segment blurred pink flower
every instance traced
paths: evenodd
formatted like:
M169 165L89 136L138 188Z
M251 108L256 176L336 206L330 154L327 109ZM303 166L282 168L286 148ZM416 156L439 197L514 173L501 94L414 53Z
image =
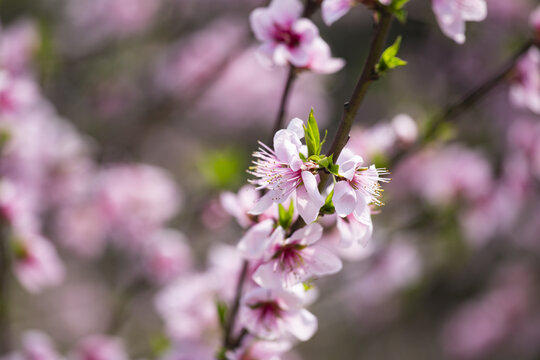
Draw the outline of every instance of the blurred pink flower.
M146 244L143 255L146 271L152 279L161 284L169 282L178 276L187 272L191 268L193 261L190 247L186 238L180 231L169 229L161 229L152 234Z
M292 346L289 342L283 341L266 341L258 340L253 338L244 341L243 345L238 349L227 354L228 360L245 360L249 359L266 360L280 360L282 354L290 350Z
M481 21L485 19L487 15L487 6L485 0L433 0L432 6L440 27L444 34L458 43L462 45L465 41L465 21Z
M15 23L7 28L1 30L0 37L0 66L5 69L14 74L19 74L28 71L28 67L34 53L38 49L39 43L39 34L34 23L29 20L23 20Z
M350 9L352 7L361 2L360 1L354 0L324 0L321 5L322 17L327 26L331 25L345 15Z
M316 38L311 45L308 51L308 60L306 65L301 68L305 69L310 70L316 73L325 74L329 74L334 73L342 69L345 65L345 61L340 58L333 58L331 52L329 45L325 41L320 38Z
M62 360L65 358L58 354L49 336L39 331L34 330L24 331L22 338L22 343L21 350L11 355L6 358L2 357L2 360Z
M15 252L13 264L15 275L24 288L32 293L37 293L45 288L59 285L63 280L65 273L64 266L60 260L53 245L47 240L37 234L31 233L15 233L11 241Z
M102 335L93 335L82 340L71 354L69 358L71 360L128 360L129 358L123 343L119 338Z
M510 89L510 99L513 105L521 108L525 108L537 114L540 114L540 49L533 47L517 62L516 73L517 71L516 79L514 80Z
M131 165L120 165L112 166L104 170L99 174L98 185L99 198L102 203L103 210L110 220L116 235L123 244L130 244L136 247L147 241L147 237L151 235L155 230L161 228L165 222L172 218L180 207L181 199L181 194L174 181L170 175L162 169L150 165L135 164Z
M221 204L224 210L236 219L238 223L242 228L246 228L254 224L254 220L252 215L251 217L248 213L253 207L259 198L259 193L252 185L245 185L235 194L231 192L225 192L221 193L220 198Z

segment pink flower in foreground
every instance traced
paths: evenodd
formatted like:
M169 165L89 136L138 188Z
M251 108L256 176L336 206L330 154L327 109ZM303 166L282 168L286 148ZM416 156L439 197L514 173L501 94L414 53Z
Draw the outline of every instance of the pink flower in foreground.
M281 289L269 289L257 288L247 293L243 298L239 315L240 323L250 331L254 335L261 338L270 340L277 339L286 334L292 334L301 341L305 341L312 337L318 327L316 317L308 311L302 308L303 300L298 294L285 291Z
M305 18L301 18L303 7L302 3L297 0L273 0L269 6L265 8L258 8L253 11L250 16L250 23L256 38L263 43L260 47L260 52L271 60L276 65L286 65L289 63L295 66L301 67L306 65L309 60L309 48L311 44L319 35L317 27L309 20Z
M14 270L17 277L21 284L31 293L38 293L44 288L58 285L63 280L65 271L64 267L57 254L55 249L51 243L39 235L32 233L26 234L16 234L12 240L15 253L14 256Z
M299 141L304 135L302 119L294 118L286 129L279 130L274 137L274 150L261 143L261 147L253 155L256 159L250 173L258 178L250 182L257 185L259 189L267 189L268 191L257 203L250 213L257 216L262 213L274 203L282 203L286 201L292 196L296 195L296 204L295 208L307 224L313 222L317 217L320 209L325 201L317 188L318 182L315 174L319 168L315 162L301 160L300 154L307 158L307 147Z
M463 44L465 41L465 21L483 21L487 15L487 6L485 0L433 0L432 6L438 22L441 29L444 34L459 44Z
M362 167L363 161L362 157L355 155L348 149L344 149L337 162L339 166L340 181L335 184L334 189L333 201L336 211L339 216L344 217L355 211L358 215L363 213L365 207L371 203L378 205L382 204L379 199L381 193L380 182L388 182L389 180L380 176L387 174L386 169L377 169L373 164L369 167Z
M266 256L263 264L258 267L253 276L254 281L264 287L276 288L284 286L289 287L313 278L336 273L341 270L342 266L341 260L329 250L325 247L317 243L322 237L323 229L320 224L314 223L296 231L289 238L285 238L285 231L280 227L277 228L272 236L270 247L266 252Z
M518 62L516 69L517 74L516 79L513 83L510 89L510 101L516 106L522 108L526 108L535 113L540 115L540 51L537 47L532 47Z
M77 347L70 358L70 360L128 360L128 355L123 343L118 338L101 335L96 335L84 339Z

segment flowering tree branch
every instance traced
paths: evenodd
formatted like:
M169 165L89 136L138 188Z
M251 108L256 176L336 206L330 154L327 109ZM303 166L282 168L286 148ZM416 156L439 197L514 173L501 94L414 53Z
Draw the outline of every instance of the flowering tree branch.
M348 140L351 128L360 106L364 98L371 83L379 78L375 68L381 56L392 22L393 16L389 11L382 10L375 14L375 31L372 38L370 48L359 79L357 84L348 102L345 103L341 122L330 149L327 156L333 155L333 158L337 160ZM320 186L323 187L327 180L330 174L323 172L321 176Z

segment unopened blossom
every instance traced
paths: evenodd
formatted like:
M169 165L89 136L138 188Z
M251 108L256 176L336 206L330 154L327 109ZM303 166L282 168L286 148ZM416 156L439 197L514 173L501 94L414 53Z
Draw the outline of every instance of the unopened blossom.
M297 294L281 289L271 289L257 288L245 294L241 302L241 306L239 314L239 321L245 327L255 336L265 339L272 340L277 339L287 334L291 334L300 340L305 341L312 337L317 328L317 318L311 313L303 308L303 299Z
M273 0L268 7L255 9L250 16L250 21L252 29L257 39L263 43L259 48L260 52L273 63L280 66L290 64L300 67L305 66L309 60L309 49L315 39L319 37L319 33L317 28L309 19L301 18L303 8L303 4L298 0Z
M312 223L317 217L320 209L325 201L318 189L318 181L316 175L319 167L315 162L302 160L300 154L307 158L307 147L301 143L301 139L304 135L302 119L294 118L286 129L279 130L274 137L274 148L272 149L261 143L261 147L253 155L256 159L250 173L257 178L250 181L260 189L266 189L267 193L260 199L250 213L254 215L261 214L270 207L272 203L282 203L287 201L291 196L295 196L296 202L295 208L307 224Z
M519 59L516 68L516 77L511 86L510 91L510 100L515 106L528 109L536 114L540 114L540 50L533 46L524 56Z
M15 274L20 283L31 293L37 293L45 288L59 285L63 279L65 274L64 266L60 260L54 247L50 242L39 235L34 233L23 233L19 234L14 234L12 240L12 245L15 253L13 263Z
M129 358L125 347L123 343L119 338L102 335L95 335L83 339L77 346L69 358L71 360L128 360Z
M64 359L56 350L54 345L48 335L47 335L40 331L32 330L23 332L21 343L21 350L5 358L1 358L4 360L62 360Z
M379 199L381 195L381 191L380 182L386 182L389 180L381 176L387 174L386 169L379 169L372 165L368 167L362 167L363 159L348 149L344 149L341 154L337 162L339 166L339 173L340 177L334 187L333 203L337 214L342 217L349 215L354 211L358 214L362 214L366 206L371 203L378 205L382 204Z
M190 247L185 236L181 232L171 229L161 229L152 234L149 239L143 252L143 257L146 271L151 278L159 283L165 283L186 272L190 269L193 261Z
M462 44L465 42L465 21L483 21L487 15L487 6L485 0L432 0L432 7L442 32L457 43Z
M342 264L339 258L328 249L322 245L317 243L322 237L323 229L320 224L314 223L296 231L290 237L285 238L284 230L280 227L278 227L272 237L272 241L266 252L263 264L259 266L253 275L253 278L260 286L273 288L282 286L289 287L308 280L322 276L336 273L341 270Z

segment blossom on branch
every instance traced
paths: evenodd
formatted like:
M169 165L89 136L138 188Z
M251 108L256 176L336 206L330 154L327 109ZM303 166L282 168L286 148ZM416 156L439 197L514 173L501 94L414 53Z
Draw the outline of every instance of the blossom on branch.
M485 0L433 0L432 7L442 32L457 43L462 44L465 42L465 21L483 21L487 15L487 6Z

